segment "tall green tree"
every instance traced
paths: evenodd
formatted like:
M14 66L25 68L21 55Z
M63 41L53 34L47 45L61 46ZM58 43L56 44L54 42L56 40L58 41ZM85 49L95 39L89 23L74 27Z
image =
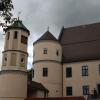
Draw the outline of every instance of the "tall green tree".
M2 17L4 19L5 23L9 22L10 24L11 20L12 14L11 12L14 7L13 8L12 0L0 0L0 17Z

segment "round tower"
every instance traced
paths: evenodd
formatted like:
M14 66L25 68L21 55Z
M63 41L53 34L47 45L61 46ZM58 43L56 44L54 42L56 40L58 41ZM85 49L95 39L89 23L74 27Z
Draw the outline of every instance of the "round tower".
M13 24L9 26L5 29L5 44L3 53L2 66L0 74L0 100L24 100L26 98L27 94L27 69L26 71L27 67L27 56L28 58L27 47L28 37L30 32L29 31L23 24L21 20L17 19L18 20L15 20Z
M34 46L33 61L34 59L33 63L33 67L34 73L33 81L39 82L40 83L44 85L49 91L48 97L61 97L62 95L62 67L61 63L62 53L62 48L60 44L56 38L48 31L44 34L44 35L37 40L33 45Z

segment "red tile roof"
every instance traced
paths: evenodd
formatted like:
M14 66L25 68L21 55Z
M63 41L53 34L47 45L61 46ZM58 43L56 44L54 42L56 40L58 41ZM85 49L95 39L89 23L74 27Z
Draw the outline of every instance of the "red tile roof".
M48 30L47 32L46 32L35 42L34 43L34 44L41 41L47 40L58 41Z
M100 23L94 23L96 24L91 24L78 26L74 27L67 28L63 28L60 34L59 39L60 42L62 46L63 52L63 62L71 62L78 61L87 60L91 60L100 59Z

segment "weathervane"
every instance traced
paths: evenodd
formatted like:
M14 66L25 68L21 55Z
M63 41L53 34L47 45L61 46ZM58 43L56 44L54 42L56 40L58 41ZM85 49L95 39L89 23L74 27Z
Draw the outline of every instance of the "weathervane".
M21 12L19 10L18 15L18 20L19 20Z
M47 31L49 31L49 25L47 28Z

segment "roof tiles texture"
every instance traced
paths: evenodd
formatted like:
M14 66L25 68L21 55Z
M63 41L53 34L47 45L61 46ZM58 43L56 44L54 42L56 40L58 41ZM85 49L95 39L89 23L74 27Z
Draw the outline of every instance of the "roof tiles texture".
M6 31L10 29L14 29L12 28L16 29L20 29L24 30L28 32L29 35L30 32L29 31L24 25L21 20L17 19L19 20L14 21L14 23L7 27L5 30Z
M63 54L63 60L61 61L66 62L72 62L76 61L91 60L100 59L100 23L94 23L96 24L91 24L78 26L74 27L67 28L63 28L63 29L60 34L59 39L60 42L62 46Z
M47 32L46 32L35 42L34 43L34 44L41 41L47 40L58 41L48 30Z

